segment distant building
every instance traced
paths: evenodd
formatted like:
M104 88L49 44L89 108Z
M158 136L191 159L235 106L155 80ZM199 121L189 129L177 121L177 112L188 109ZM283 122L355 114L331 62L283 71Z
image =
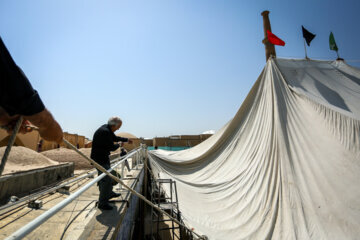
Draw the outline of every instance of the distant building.
M63 136L64 138L65 139L75 146L79 148L84 148L85 146L85 136L80 135L76 134L68 133L69 132L64 132ZM58 146L58 144L57 143L44 140L43 144L42 151L54 149L60 147L68 148L66 144L63 142Z
M124 143L123 147L128 151L130 151L134 149L135 148L139 147L141 142L141 139L138 138L134 135L130 133L124 132L120 132L115 135L126 138L131 139L133 143L132 144L126 143Z
M14 146L23 146L33 150L36 151L37 149L38 144L41 138L38 132L36 131L32 131L32 132L25 134L18 134L15 141ZM5 146L7 146L10 136L5 130L1 129L0 130L0 147Z
M138 138L134 135L130 133L125 132L121 132L115 135L131 139L133 142L133 144L124 143L123 146L128 152L135 148L139 147L141 143L146 144L147 146L170 147L192 147L202 142L213 135L211 134L189 135L174 135L166 137L156 137L152 139L148 139ZM67 147L64 143L58 144L54 142L47 141L41 138L37 131L33 131L26 134L18 134L15 141L14 146L23 146L31 149L37 152L38 148L39 140L43 140L41 146L41 151L51 150L60 147ZM74 145L80 148L92 148L92 141L84 136L79 135L66 132L64 132L64 138ZM7 146L10 137L5 130L0 129L0 146Z
M32 132L25 134L18 134L15 141L14 146L23 146L33 150L36 151L38 150L38 145L41 139L42 140L43 140L41 146L41 151L44 151L54 149L58 147L58 144L54 142L47 141L43 139L41 137L38 132L38 131L32 131ZM80 135L64 132L64 138L74 145L78 147L79 148L84 148L85 146L85 137ZM1 129L0 130L0 147L5 146L7 146L10 136L5 130ZM60 146L61 147L67 147L63 142Z

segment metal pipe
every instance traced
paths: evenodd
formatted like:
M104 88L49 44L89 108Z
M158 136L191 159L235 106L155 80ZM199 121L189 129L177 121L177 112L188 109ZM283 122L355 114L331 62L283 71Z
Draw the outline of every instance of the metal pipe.
M6 240L10 240L21 239L31 232L52 216L63 208L71 202L94 184L96 183L106 176L106 175L107 174L103 173L81 188L76 192L53 207L36 218L15 232L5 239ZM124 160L120 161L114 165L114 166L107 170L109 172L113 170L113 168L114 168L124 161L126 160L124 159ZM127 157L129 157L137 152L134 152Z
M204 236L201 236L175 218L173 217L168 213L159 207L154 204L150 201L144 196L138 193L133 189L125 184L122 180L117 177L113 175L100 165L92 159L88 157L81 152L73 145L68 141L65 139L63 139L63 142L82 156L86 159L97 168L97 169L106 174L111 178L122 185L122 186L128 190L133 194L137 196L141 199L146 203L168 217L179 225L189 230L192 234L196 235L200 239L205 239L208 237Z
M68 185L74 182L79 181L92 175L96 174L96 171L94 170L90 171L92 172L85 174L87 175L83 175L64 183L54 187L52 187L43 191L35 193L29 196L27 196L15 202L11 203L5 205L0 207L0 214L4 214L1 211L5 209L8 211L9 211L21 206L19 206L16 205L20 205L20 203L28 201L28 200L38 198L50 192L56 191L58 189ZM11 209L7 209L10 208L14 206L18 206L17 207Z
M92 170L86 174L78 177L69 181L54 187L45 190L25 197L13 203L10 203L0 207L0 215L4 213L2 210L6 209L8 213L10 210L11 212L11 210L21 206L20 203L28 201L28 200L38 198L50 192L56 191L58 189L68 185L74 182L79 181L83 179L92 175L95 175L97 172L95 168L94 170ZM118 157L111 161L111 164L118 161L125 161L135 153L140 148L136 148L128 153L127 155L120 157ZM9 208L11 208L12 209L7 209Z

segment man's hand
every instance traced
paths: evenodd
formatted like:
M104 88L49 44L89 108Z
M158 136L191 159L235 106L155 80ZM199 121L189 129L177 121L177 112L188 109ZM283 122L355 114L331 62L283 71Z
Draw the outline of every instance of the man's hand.
M20 115L9 116L6 111L4 111L0 106L0 126L7 131L9 135L11 135L19 118L20 118ZM29 121L23 119L23 120L20 127L19 132L20 133L24 134L32 131L33 129Z
M62 142L63 134L61 127L59 125L48 110L44 109L42 112L29 116L25 116L21 126L19 132L24 134L32 131L32 127L30 122L39 128L38 129L40 136L46 140L50 141L54 141L60 144ZM11 134L16 124L16 123L20 116L19 115L9 116L5 110L0 107L0 126L2 126L6 129L9 134Z
M63 134L62 130L60 126L47 109L45 109L41 112L30 116L24 116L24 118L28 120L33 124L39 128L39 132L42 138L49 141L54 141L60 144L62 142Z

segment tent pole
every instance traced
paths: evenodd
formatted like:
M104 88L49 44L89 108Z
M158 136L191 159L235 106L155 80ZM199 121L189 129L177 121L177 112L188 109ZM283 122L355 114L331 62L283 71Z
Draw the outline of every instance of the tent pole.
M267 11L263 11L261 14L263 17L264 38L262 41L265 46L266 61L268 60L270 56L276 57L276 54L274 45L269 42L267 36L267 31L268 29L271 33L271 27L269 18L268 13L269 15L269 11L265 10Z
M306 44L305 45L305 40L304 38L304 43L305 55L305 59L309 59L307 55Z

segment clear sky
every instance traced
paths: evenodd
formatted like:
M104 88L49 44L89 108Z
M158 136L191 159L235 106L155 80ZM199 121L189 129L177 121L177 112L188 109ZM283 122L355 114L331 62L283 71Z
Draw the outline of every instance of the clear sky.
M139 137L165 136L179 134L198 134L211 129L218 130L234 116L265 64L265 51L261 41L264 37L261 12L268 9L273 33L287 42L285 47L276 47L277 55L281 57L304 58L304 50L301 25L317 35L308 49L308 57L319 59L336 59L336 53L329 50L329 32L333 31L339 50L339 54L352 65L360 67L360 56L359 32L360 14L360 0L351 0L336 1L330 0L277 1L263 0L242 1L212 0L134 0L128 1L86 0L81 1L73 0L52 1L48 0L0 0L0 34L17 64L21 67L40 94L42 99L66 132L82 134L92 139L93 132L111 116L116 115L123 119L123 126L119 131L129 132Z

